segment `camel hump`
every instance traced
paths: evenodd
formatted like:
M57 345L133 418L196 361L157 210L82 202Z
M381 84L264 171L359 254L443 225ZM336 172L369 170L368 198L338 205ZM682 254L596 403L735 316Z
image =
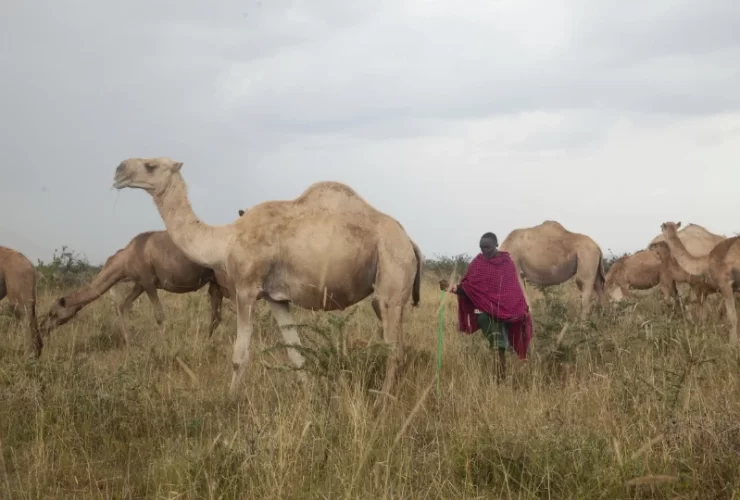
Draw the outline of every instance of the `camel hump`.
M340 210L344 212L367 212L372 213L376 211L369 203L352 188L346 184L334 181L323 181L312 184L294 201L298 205L306 205L318 207L330 210Z

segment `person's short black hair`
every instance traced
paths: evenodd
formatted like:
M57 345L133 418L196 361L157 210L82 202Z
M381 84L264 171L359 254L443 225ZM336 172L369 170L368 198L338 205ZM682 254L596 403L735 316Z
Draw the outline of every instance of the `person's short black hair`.
M486 232L486 233L482 235L481 239L485 239L483 238L490 239L491 239L498 244L497 237L493 232Z

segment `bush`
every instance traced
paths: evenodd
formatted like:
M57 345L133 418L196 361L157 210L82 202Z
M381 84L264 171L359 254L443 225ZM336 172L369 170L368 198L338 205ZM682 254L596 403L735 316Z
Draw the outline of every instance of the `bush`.
M102 265L95 266L90 264L85 256L81 255L74 251L63 245L60 251L55 248L52 260L47 264L39 258L36 268L41 275L40 286L46 288L61 288L78 287L92 279L102 269Z

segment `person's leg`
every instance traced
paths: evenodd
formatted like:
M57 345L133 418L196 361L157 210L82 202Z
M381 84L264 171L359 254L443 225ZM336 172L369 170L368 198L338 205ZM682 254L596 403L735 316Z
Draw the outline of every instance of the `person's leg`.
M499 321L486 313L481 313L476 317L481 330L488 341L492 350L498 350L499 354L499 360L497 368L497 379L500 380L505 376L505 353L509 346L508 338L508 334L505 323Z

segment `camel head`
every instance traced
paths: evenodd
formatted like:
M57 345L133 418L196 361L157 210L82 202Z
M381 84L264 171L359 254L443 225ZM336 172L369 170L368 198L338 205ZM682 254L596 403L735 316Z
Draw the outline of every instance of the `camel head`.
M65 296L55 300L45 315L40 319L39 326L41 331L47 334L52 330L62 325L72 319L80 309L79 307L67 307Z
M681 225L681 222L673 223L675 222L665 222L661 224L661 230L664 236L675 235L678 229Z
M173 174L178 173L184 163L165 157L159 157L157 158L130 158L122 161L117 168L115 173L113 187L117 189L130 188L136 188L143 189L152 194L163 193L169 185Z
M670 260L670 249L664 241L660 241L649 245L648 249L656 253L661 261L666 262Z

